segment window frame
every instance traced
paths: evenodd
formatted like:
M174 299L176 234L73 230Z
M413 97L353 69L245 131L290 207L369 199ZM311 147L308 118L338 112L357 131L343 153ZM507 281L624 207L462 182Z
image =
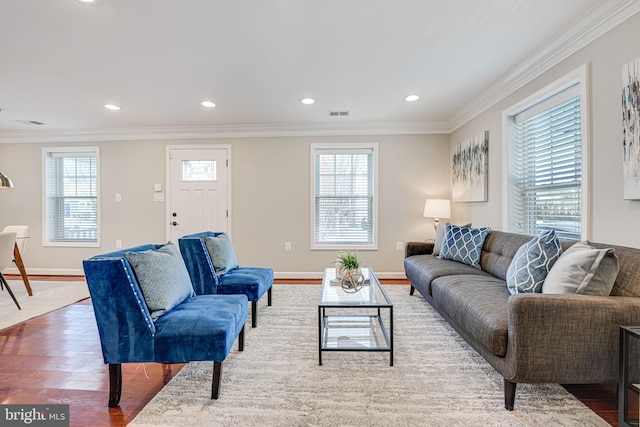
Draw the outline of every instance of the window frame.
M378 144L374 143L312 143L310 146L310 182L310 246L311 250L378 250L378 169L379 157ZM372 201L372 241L368 243L347 242L341 243L332 242L328 243L316 242L315 236L316 224L316 154L320 151L328 151L338 152L343 150L346 152L356 150L370 150L372 153Z
M100 183L100 152L99 147L42 147L42 245L53 247L101 247L101 206ZM47 178L48 172L48 159L52 153L56 153L60 157L66 157L63 155L69 153L69 157L78 157L77 153L89 153L95 156L96 162L96 241L78 240L73 239L61 241L53 240L49 238L50 225L48 219L48 182Z
M515 116L526 110L535 106L573 86L577 85L580 99L581 164L581 234L580 239L584 240L589 238L591 234L590 204L591 172L591 158L589 154L591 149L590 124L590 114L589 77L588 68L585 64L562 77L519 102L504 110L502 114L503 147L502 154L502 229L511 232L517 232L511 225L511 212L513 185L511 177L511 165L513 161L512 133Z

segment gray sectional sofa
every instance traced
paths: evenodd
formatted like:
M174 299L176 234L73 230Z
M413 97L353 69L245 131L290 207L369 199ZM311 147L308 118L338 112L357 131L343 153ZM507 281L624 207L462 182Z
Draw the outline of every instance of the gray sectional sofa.
M432 254L433 242L408 242L405 248L404 268L413 294L415 289L439 312L462 337L504 377L505 408L513 410L517 383L552 383L569 384L618 382L619 325L640 325L640 249L592 243L597 248L613 248L618 258L620 269L610 296L599 296L568 294L523 293L511 295L505 281L507 269L520 246L531 240L531 236L495 231L490 231L484 242L481 255L481 270L455 261L439 259ZM562 241L565 250L575 242Z

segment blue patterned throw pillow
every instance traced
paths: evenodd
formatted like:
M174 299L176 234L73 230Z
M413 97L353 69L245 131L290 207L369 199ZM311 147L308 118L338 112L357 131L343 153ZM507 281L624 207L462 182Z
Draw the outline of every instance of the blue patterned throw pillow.
M481 251L486 237L491 228L487 227L479 228L474 228L462 226L457 226L447 223L445 226L445 234L438 259L443 259L456 261L481 269L480 262Z
M179 250L174 244L169 243L156 250L135 251L125 252L124 254L134 271L142 291L144 298L153 320L155 320L188 298L195 295L189 275Z
M506 279L508 289L511 294L522 293L538 293L542 291L542 286L547 275L556 261L562 253L561 243L552 229L541 233L530 241L520 247L516 253L507 271Z

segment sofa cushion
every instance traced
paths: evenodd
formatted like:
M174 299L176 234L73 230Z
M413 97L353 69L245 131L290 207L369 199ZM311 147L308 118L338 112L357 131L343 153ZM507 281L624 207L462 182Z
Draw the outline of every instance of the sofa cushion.
M416 255L405 258L404 264L406 275L411 284L418 289L424 294L431 295L431 284L433 280L441 276L458 275L462 274L467 275L490 276L490 274L484 271L458 262L447 260L441 260L432 255Z
M260 267L238 267L219 277L219 283L217 290L217 294L243 294L247 296L250 301L254 302L259 300L272 285L274 280L273 269Z
M171 242L155 250L132 251L124 252L124 255L131 265L137 278L152 318L155 320L191 296L195 295L188 272L178 248Z
M506 279L507 271L516 253L521 246L531 240L532 236L523 235L492 230L486 237L481 256L481 269L490 273L494 276L504 280Z
M458 226L447 223L445 226L445 235L439 257L441 259L457 261L474 267L480 270L480 258L483 245L490 228L486 227L482 228L477 228Z
M557 238L553 229L541 233L519 248L514 257L511 264L508 269L506 280L510 294L523 293L541 292L543 283L548 273L562 253L560 242Z
M433 301L461 328L495 355L502 358L506 355L508 339L508 302L510 294L506 288L504 281L491 276L465 275L439 277L432 282L432 291Z
M562 254L549 272L542 286L542 292L552 294L578 294L608 296L611 292L619 269L618 259L613 248L596 249L586 241L574 244Z
M220 233L214 237L208 236L204 236L203 239L208 250L217 276L220 276L228 272L233 269L238 267L238 264L234 249L229 237L226 233Z
M243 295L202 295L193 298L189 298L162 317L156 323L157 331L154 348L156 361L161 363L165 362L169 363L212 360L217 361L223 361L230 351L246 320L248 311L247 297Z

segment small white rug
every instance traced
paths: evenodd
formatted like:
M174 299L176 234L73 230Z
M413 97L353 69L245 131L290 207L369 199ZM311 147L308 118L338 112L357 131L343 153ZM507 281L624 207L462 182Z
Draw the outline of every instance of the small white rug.
M28 296L24 283L20 280L8 280L9 284L21 307L19 311L5 287L0 293L0 311L2 315L0 319L0 330L74 303L89 297L89 291L85 281L72 281L68 282L58 281L29 281L34 295Z
M518 384L514 411L504 410L503 378L458 335L421 296L409 296L408 286L390 285L385 287L394 305L395 364L391 368L387 353L333 352L323 354L323 366L318 366L318 285L274 285L272 308L260 301L257 328L245 327L245 352L237 352L237 343L223 365L222 389L219 400L210 400L213 362L193 362L186 365L150 402L129 425L139 427L184 426L431 426L609 426L605 421L557 384ZM126 401L127 385L123 385L123 397Z

